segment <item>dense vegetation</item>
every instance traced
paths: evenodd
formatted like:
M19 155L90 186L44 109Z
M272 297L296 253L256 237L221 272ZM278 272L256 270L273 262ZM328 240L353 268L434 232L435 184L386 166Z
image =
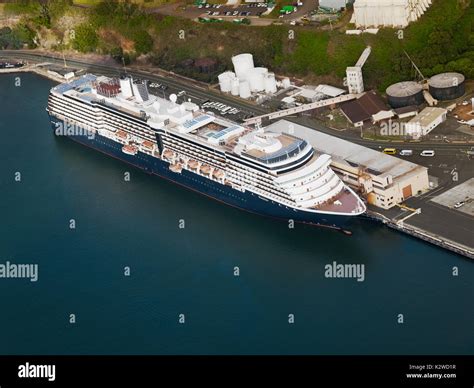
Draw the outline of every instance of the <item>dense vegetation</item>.
M8 10L25 15L17 30L3 33L0 29L0 45L18 46L22 43L33 44L34 31L43 28L51 29L61 40L66 32L56 28L57 21L65 14L80 14L83 19L74 28L74 34L69 46L79 51L107 53L119 61L132 61L141 54L146 54L154 64L206 80L214 78L217 72L230 65L230 56L242 52L252 52L258 65L264 65L279 73L288 75L329 78L332 82L342 82L346 67L355 63L365 46L372 45L373 52L364 69L367 85L383 90L391 82L415 78L415 74L407 53L425 76L444 71L460 71L470 78L474 78L474 0L434 0L431 9L417 22L412 24L401 33L393 29L383 29L376 35L365 34L358 36L345 35L344 30L324 31L306 27L282 26L254 27L237 25L230 23L213 23L201 24L179 18L158 16L147 13L135 3L106 0L89 9L75 9L68 0L34 1L22 0ZM189 60L205 57L218 59L218 66L213 74L200 75L188 66ZM288 30L294 30L294 37Z

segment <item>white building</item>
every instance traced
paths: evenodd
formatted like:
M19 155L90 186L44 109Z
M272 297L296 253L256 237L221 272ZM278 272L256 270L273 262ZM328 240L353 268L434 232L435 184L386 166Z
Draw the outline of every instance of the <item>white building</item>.
M407 123L406 122L405 129L407 134L415 139L425 136L429 133L435 128L439 125L446 120L447 114L447 110L442 108L432 107L427 107Z
M357 27L398 27L403 28L407 26L410 22L415 21L425 13L432 3L432 0L356 0L354 4L354 13L351 22L355 23Z
M363 79L362 68L358 66L351 67L347 67L346 72L346 78L347 86L350 94L359 94L364 92L364 84Z

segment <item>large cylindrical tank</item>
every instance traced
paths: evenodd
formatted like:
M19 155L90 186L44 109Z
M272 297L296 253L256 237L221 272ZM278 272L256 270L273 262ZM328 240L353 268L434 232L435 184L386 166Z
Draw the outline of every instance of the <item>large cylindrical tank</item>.
M269 73L265 75L264 82L265 92L268 93L276 93L277 89L276 81L274 73Z
M268 69L264 67L255 67L254 69L255 71L260 73L264 75L268 73Z
M412 81L406 81L404 82L400 82L389 86L386 90L389 105L393 108L399 108L414 105L419 105L424 102L423 91L422 85Z
M248 81L240 81L239 86L239 96L242 98L247 99L251 97L251 95L250 86Z
M232 79L231 84L231 94L235 96L238 96L239 94L239 81L236 77L235 79Z
M285 88L285 89L290 87L291 86L291 82L289 78L284 78L281 82L283 88Z
M231 80L235 77L235 73L231 72L224 72L218 76L220 90L227 93L231 91Z
M238 78L244 79L248 78L247 77L248 72L254 68L254 64L253 57L251 54L245 53L244 54L240 54L232 57L232 61L234 68L236 74Z
M257 70L257 68L254 68L248 75L247 79L249 83L251 91L254 92L259 92L264 90L265 89L264 82L264 74L261 70Z
M428 82L429 86L429 90L431 94L435 99L440 100L451 100L456 99L464 95L465 91L465 78L463 74L452 72L447 73L442 73L434 76L430 78Z

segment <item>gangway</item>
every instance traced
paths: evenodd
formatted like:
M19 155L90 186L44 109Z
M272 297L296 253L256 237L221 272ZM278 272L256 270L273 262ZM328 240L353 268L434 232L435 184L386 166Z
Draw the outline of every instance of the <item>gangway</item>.
M355 66L358 67L362 68L367 60L371 53L371 48L369 45L363 52L360 57Z
M348 101L353 100L360 96L356 94L348 94L332 98L310 103L301 105L296 107L286 109L274 112L267 114L254 117L244 120L244 124L249 125L262 123L260 122L265 119L271 120L307 111Z

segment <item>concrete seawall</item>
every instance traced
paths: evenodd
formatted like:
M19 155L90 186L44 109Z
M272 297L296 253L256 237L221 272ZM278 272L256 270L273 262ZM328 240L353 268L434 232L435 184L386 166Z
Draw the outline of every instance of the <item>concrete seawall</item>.
M474 259L474 249L446 238L414 226L401 222L396 222L381 214L373 211L367 211L366 217L374 221L384 224L392 229L405 233L435 245L471 259Z

